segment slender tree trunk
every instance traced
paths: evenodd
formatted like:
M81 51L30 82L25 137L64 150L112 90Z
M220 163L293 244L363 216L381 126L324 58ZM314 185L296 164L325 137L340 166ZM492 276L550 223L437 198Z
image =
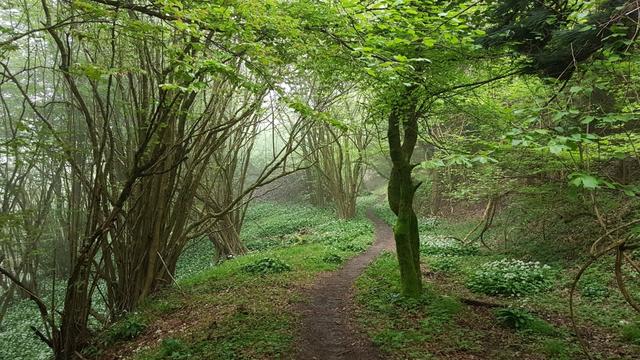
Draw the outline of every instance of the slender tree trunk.
M340 197L336 197L335 206L336 204L337 215L340 219L344 219L346 220L355 218L356 212L356 194L351 194L344 192Z
M388 199L391 210L398 216L393 230L401 276L401 287L403 295L410 297L419 297L422 293L422 284L420 266L419 237L417 218L413 208L414 193L420 184L414 182L411 175L413 166L410 162L417 139L417 116L415 112L415 101L412 96L402 97L393 106L388 119L388 137L391 159L393 164L388 185ZM407 94L411 95L409 88Z
M442 199L442 190L440 184L440 171L437 169L433 169L431 172L432 185L431 188L431 205L430 214L435 215L439 213L441 205Z
M248 251L246 247L235 230L230 230L228 231L222 231L214 233L210 233L208 236L209 240L213 243L216 252L214 260L217 262L223 261L231 257L244 254Z
M75 267L68 281L59 338L53 337L54 344L55 360L63 360L74 359L78 351L85 345L89 338L88 320L91 304L89 289L90 266L83 258Z

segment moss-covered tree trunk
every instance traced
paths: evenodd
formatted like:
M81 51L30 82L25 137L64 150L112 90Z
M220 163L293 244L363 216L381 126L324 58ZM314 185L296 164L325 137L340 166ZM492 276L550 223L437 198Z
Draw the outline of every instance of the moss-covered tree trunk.
M388 185L388 199L391 210L398 216L393 230L401 275L401 285L403 296L416 297L422 293L422 286L420 266L419 243L419 236L417 218L413 208L414 193L420 184L413 181L411 174L414 166L410 161L417 141L418 121L418 115L416 111L416 102L412 94L411 89L407 89L406 96L399 97L392 106L388 120L388 138L392 168Z

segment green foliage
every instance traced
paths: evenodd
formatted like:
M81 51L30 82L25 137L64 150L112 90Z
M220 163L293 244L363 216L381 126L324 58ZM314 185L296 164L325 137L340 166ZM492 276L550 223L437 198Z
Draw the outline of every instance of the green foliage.
M528 329L534 321L535 317L527 311L523 309L517 308L502 308L495 311L495 315L499 322L504 326L518 330Z
M184 342L179 339L172 338L162 339L161 345L159 351L159 359L174 360L185 360L190 358L191 354L188 346Z
M161 314L166 314L171 313L181 308L183 304L179 297L172 293L160 293L160 294L144 304L143 309L156 313Z
M370 235L372 232L372 226L370 222L362 217L357 218L349 221L341 220L335 221L318 227L318 233L312 237L316 241L322 242L329 245L338 245L343 243L350 237L357 237L363 235Z
M307 300L299 292L289 291L294 286L306 284L315 279L317 272L335 269L337 265L356 253L339 250L337 244L358 244L364 248L372 241L372 229L362 217L348 221L337 221L331 212L288 204L270 203L258 203L255 209L249 208L248 216L253 225L242 233L258 243L263 239L255 235L270 217L278 222L310 215L305 221L305 231L290 229L293 233L279 233L278 237L283 239L297 237L297 246L277 246L238 257L184 277L179 280L180 289L168 289L140 310L148 317L178 316L171 313L175 307L201 309L203 303L207 304L207 311L203 311L199 320L207 325L194 332L187 332L165 344L150 349L137 356L141 360L155 360L176 358L233 360L237 359L284 358L293 351L292 347L295 338L296 318L292 311L291 304ZM281 271L278 276L256 276L256 274L270 273L274 271ZM260 220L260 226L255 225Z
M356 252L360 252L366 249L367 246L363 244L360 244L347 242L342 244L337 245L337 249L344 251Z
M553 274L549 265L542 265L538 262L526 262L519 260L512 260L504 259L499 261L489 262L484 264L470 276L467 285L473 291L490 295L495 295L518 296L534 293L546 290L550 287L553 281Z
M242 231L241 236L245 241L250 250L262 250L276 246L284 246L294 244L300 240L296 235L307 233L320 224L331 223L337 222L331 211L323 209L319 209L308 206L292 204L281 204L273 202L257 202L249 208Z
M387 223L388 225L393 226L396 220L396 216L389 207L386 197L386 185L378 189L377 193L361 197L360 197L358 202L360 206L364 209L371 209L373 213Z
M579 63L606 55L619 58L618 54L627 52L631 43L624 40L628 25L616 15L624 8L624 1L580 2L538 2L530 3L525 1L502 0L490 2L485 15L490 18L490 27L483 43L490 46L507 45L528 58L524 71L552 78L570 78ZM571 45L576 43L587 44L582 47L579 55L571 50ZM577 93L581 88L572 88Z
M610 295L610 290L600 278L589 276L584 276L580 281L579 285L579 289L581 296L591 299L601 299L605 298Z
M344 261L343 257L338 254L334 253L328 253L322 257L322 261L333 264L340 264Z
M0 330L0 359L32 360L48 360L52 357L50 349L34 336L30 326L42 329L42 324L38 316L38 310L34 304L28 300L20 300L11 307L3 320Z
M242 229L241 237L246 240L249 250L256 251L261 251L269 249L311 243L322 243L344 252L361 252L371 244L373 228L369 221L361 214L349 221L336 219L331 210L291 204L282 204L267 202L261 202L250 208L247 215L246 225Z
M262 258L251 263L247 264L242 267L242 271L252 274L272 274L286 272L292 270L291 266L283 261L279 259L275 258Z
M552 325L532 314L524 309L520 308L508 307L510 308L503 308L495 310L495 315L497 319L503 326L521 331L527 331L538 334L550 336L557 335L557 332Z
M194 239L189 242L180 256L176 266L176 279L184 278L201 271L214 266L214 261L215 248L210 240L202 236L202 238Z
M541 348L541 352L548 356L550 359L561 360L567 360L571 358L571 353L575 351L564 341L559 339L546 339L542 341Z
M392 253L384 253L366 269L356 283L356 299L363 309L358 315L359 320L376 344L384 350L393 352L403 358L420 359L432 358L430 354L424 352L424 343L445 334L453 327L454 319L463 311L463 307L459 300L453 297L437 294L431 289L427 289L420 297L414 298L403 297L400 293L399 274L398 262ZM454 340L450 336L448 341Z
M120 321L114 324L108 331L108 337L110 342L120 341L125 340L129 340L133 339L142 333L146 329L147 325L143 318L138 313L134 313L127 316Z
M423 237L420 250L423 255L461 256L467 256L479 254L479 249L473 245L463 245L458 241L452 238L432 236Z
M636 321L628 324L623 325L621 330L621 334L624 341L638 345L640 345L640 321Z
M391 226L394 226L396 221L396 216L389 207L386 199L378 195L370 195L362 198L361 203L363 203L373 210L374 214ZM418 220L419 233L424 233L431 232L439 222L439 219L432 217L419 217ZM423 187L418 188L422 189Z
M449 273L458 271L460 267L457 260L453 257L446 256L444 257L435 257L431 259L428 263L429 268L436 272Z

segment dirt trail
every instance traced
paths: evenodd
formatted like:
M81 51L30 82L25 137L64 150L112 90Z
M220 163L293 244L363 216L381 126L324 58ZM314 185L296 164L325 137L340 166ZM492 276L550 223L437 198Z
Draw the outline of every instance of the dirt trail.
M352 318L352 287L356 279L370 262L383 250L393 250L393 234L389 226L369 210L366 215L373 223L375 227L375 242L368 250L345 263L343 267L337 271L325 274L319 279L309 293L310 299L309 303L304 304L301 310L303 320L296 359L305 360L316 359L320 360L351 359L373 360L382 358L375 346L363 335L358 332Z

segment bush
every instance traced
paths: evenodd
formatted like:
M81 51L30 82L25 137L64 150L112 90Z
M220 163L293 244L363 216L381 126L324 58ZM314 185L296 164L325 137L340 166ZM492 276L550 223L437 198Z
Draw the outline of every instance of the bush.
M420 251L424 255L454 256L467 256L479 254L479 250L477 247L470 245L464 245L452 238L438 237L428 236L422 242Z
M521 330L529 328L534 321L535 317L525 310L517 308L502 308L495 311L495 315L498 320L503 326L517 330Z
M512 260L505 259L483 264L479 270L472 274L467 284L468 287L473 291L490 295L496 295L519 296L542 291L548 289L552 283L552 273L551 268L547 265L542 265L538 262L526 262L519 260Z
M549 323L535 316L524 309L516 308L503 308L495 311L495 315L498 320L503 326L521 331L524 330L542 335L553 336L558 334L557 330Z
M609 290L607 286L603 285L603 281L595 277L588 277L586 276L581 279L579 288L582 296L591 299L601 299L607 297L609 294Z
M281 260L274 258L263 258L258 260L251 263L247 264L242 267L242 271L253 274L267 274L287 272L292 270L291 266Z
M446 273L453 272L457 271L459 269L459 265L454 257L440 257L439 258L435 258L430 261L428 265L433 271L438 272Z
M109 329L108 333L108 337L111 342L134 339L146 329L147 325L140 316L136 314L133 314L116 323Z
M324 255L322 259L323 262L327 263L336 264L340 264L342 263L344 259L339 255L334 253L329 253L325 255Z
M188 346L178 339L170 338L162 340L159 352L160 358L164 359L177 360L185 360L191 358Z
M635 323L627 324L623 326L621 331L623 340L629 343L640 345L640 321Z
M365 251L367 247L365 245L356 243L346 242L348 243L344 243L337 246L339 250L343 251L354 252L360 252Z

